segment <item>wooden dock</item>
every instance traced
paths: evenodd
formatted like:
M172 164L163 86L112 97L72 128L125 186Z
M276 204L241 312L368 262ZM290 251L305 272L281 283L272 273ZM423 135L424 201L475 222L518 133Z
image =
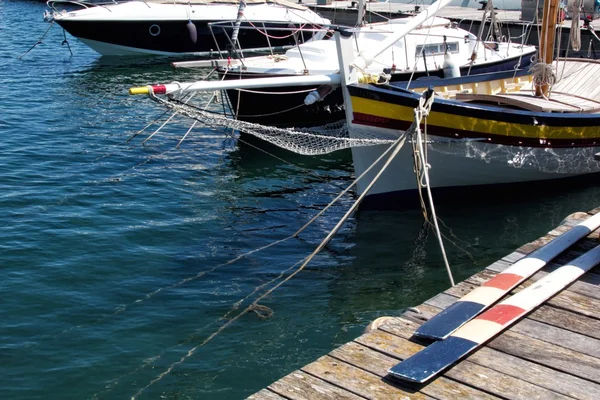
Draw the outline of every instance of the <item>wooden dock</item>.
M422 349L426 343L417 342L410 337L418 326L517 261L591 215L599 213L600 207L587 213L574 213L545 236L525 245L466 280L397 317L384 317L377 320L374 329L274 383L248 398L255 400L280 399L533 399L600 399L600 266L596 267L529 315L427 384L415 386L390 380L386 373L388 369ZM562 254L512 292L518 292L598 244L600 233L596 230Z

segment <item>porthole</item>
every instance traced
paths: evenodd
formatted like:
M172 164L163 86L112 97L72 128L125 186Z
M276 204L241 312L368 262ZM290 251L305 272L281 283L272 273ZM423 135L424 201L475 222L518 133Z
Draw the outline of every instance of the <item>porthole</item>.
M149 31L150 35L154 36L158 36L159 35L161 31L160 26L154 24L150 26Z

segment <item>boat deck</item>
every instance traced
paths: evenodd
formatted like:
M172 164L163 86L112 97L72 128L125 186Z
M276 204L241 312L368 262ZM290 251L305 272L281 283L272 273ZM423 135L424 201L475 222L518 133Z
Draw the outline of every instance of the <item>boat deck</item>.
M484 94L462 93L456 94L456 100L465 101L489 102L512 106L524 109L529 111L546 112L573 113L591 113L600 112L600 102L587 99L566 93L560 93L552 92L551 97L547 99L541 97L537 97L532 93L511 93L491 95Z
M418 326L528 254L593 214L600 212L598 208L587 213L574 213L559 226L545 236L525 245L466 280L397 317L385 317L375 321L379 324L374 329L274 383L249 398L254 400L273 399L554 399L600 399L600 266L595 268L533 312L475 352L427 384L421 385L402 384L388 378L386 370L422 349L424 343L416 341L410 337ZM512 292L517 292L539 280L553 270L598 244L598 229L573 246Z

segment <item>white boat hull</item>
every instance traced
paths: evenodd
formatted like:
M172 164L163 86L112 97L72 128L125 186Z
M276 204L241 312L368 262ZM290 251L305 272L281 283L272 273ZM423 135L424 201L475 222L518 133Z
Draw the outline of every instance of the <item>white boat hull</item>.
M466 141L448 143L448 139L434 136L428 138L433 142L427 145L427 161L431 166L429 173L431 188L444 188L540 181L564 178L600 172L600 163L594 160L594 154L600 151L600 147L554 148L537 148L492 144L484 142ZM417 179L413 170L413 157L411 144L407 142L400 152L370 191L368 195L396 194L417 190ZM370 166L386 150L386 146L352 148L355 173L357 177ZM369 182L373 179L379 168L375 168L373 172L367 175L358 185L359 192L363 193Z

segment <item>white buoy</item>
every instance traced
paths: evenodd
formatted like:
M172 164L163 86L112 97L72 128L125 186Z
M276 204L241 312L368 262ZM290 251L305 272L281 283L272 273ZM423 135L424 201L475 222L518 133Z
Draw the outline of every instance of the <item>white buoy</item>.
M188 30L191 41L195 44L197 43L197 29L194 23L190 19L186 25Z

